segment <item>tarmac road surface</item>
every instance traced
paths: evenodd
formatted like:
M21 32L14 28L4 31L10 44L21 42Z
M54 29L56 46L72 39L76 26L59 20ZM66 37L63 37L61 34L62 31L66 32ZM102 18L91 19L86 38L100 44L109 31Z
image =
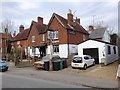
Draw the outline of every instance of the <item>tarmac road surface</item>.
M77 86L63 83L52 81L45 80L32 78L28 77L14 75L6 74L2 74L2 88L87 88L83 86Z

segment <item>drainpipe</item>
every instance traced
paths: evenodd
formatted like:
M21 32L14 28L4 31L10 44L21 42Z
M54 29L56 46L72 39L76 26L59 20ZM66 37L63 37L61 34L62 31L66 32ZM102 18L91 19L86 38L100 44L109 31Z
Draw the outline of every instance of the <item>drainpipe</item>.
M67 29L67 36L68 40L67 38L68 42L68 58L69 56L69 31L68 30L70 29Z

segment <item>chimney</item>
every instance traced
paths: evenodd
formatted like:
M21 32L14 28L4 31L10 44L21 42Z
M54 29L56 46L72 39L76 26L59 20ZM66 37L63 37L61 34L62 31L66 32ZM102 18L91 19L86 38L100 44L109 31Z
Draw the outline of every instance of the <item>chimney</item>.
M13 36L14 38L16 35L16 31L14 31Z
M80 18L77 18L77 16L75 22L78 22L76 23L80 24Z
M8 33L8 28L5 28L5 33Z
M43 18L41 17L37 17L38 21L39 24L43 24Z
M19 30L20 33L24 31L24 26L22 25L20 25Z
M69 8L69 11L67 15L68 23L70 25L74 24L73 23L73 15L71 10Z
M89 29L88 32L90 33L94 30L94 26L93 25L89 25Z
M93 31L94 28L91 24L89 27L89 31Z

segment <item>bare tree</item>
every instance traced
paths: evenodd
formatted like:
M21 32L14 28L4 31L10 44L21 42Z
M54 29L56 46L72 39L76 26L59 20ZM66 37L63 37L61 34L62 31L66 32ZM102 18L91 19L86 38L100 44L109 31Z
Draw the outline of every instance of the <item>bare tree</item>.
M94 24L94 28L102 28L107 27L109 26L105 24L103 20L101 21L99 21Z
M5 42L5 48L4 49L6 53L4 53L5 57L8 57L8 53L9 55L11 51L11 46L12 48L11 43L12 35L11 34L13 30L14 24L12 20L4 20L1 24L2 33L4 34L6 44Z
M115 32L115 28L113 27L111 27L102 20L103 21L99 21L94 24L94 27L95 29L100 28L106 28L107 32L111 35L115 33L114 30Z

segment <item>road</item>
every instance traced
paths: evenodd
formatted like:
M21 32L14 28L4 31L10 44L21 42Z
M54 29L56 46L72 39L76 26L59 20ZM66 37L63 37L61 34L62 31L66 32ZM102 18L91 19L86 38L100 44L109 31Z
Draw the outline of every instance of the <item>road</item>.
M33 78L21 76L6 74L2 74L2 88L87 88L82 86L77 86L63 83L52 81L45 80Z

